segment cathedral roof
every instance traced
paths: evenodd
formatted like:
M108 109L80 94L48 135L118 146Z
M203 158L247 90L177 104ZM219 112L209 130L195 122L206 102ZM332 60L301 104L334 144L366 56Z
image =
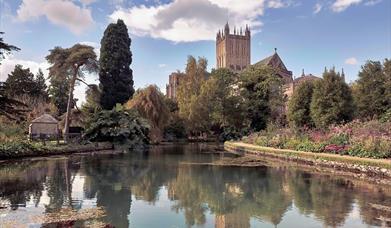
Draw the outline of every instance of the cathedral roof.
M305 81L313 80L317 80L322 79L318 77L311 74L306 74L308 75L302 75L299 77L294 79L294 83L297 84L298 84Z
M259 65L265 66L269 65L270 60L272 59L274 55L270 56L261 60L253 65L257 65L261 66Z
M275 53L272 55L263 59L260 61L254 64L256 66L269 66L277 68L284 71L288 71L286 67L283 62L275 50Z

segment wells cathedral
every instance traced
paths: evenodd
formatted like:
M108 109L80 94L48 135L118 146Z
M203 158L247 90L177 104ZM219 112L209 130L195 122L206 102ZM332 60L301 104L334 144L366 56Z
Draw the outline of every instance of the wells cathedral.
M222 31L218 31L216 37L216 68L228 68L237 73L243 70L251 64L251 32L249 27L247 25L244 30L243 28L238 29L234 28L231 32L228 22ZM307 80L315 80L319 78L311 74L305 75L303 69L302 75L294 79L292 72L288 70L277 52L275 47L274 53L270 56L263 59L253 64L254 65L270 66L276 70L278 76L282 78L285 83L285 95L290 97L295 86L300 83ZM176 72L169 75L169 83L166 87L166 95L172 99L176 99L177 89L184 74Z

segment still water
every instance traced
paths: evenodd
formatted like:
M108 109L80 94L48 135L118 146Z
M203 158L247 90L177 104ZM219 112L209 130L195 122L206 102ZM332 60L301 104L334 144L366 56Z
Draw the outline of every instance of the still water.
M223 155L210 153L213 149L208 144L189 144L185 145L156 146L143 153L81 155L69 157L56 157L8 163L0 163L0 227L67 227L73 223L73 227L134 227L138 228L193 227L237 228L258 227L391 227L391 194L389 189L365 183L328 176L323 174L309 173L293 167L263 166L254 168L209 166L187 163L204 163L219 159ZM84 218L67 215L67 211L79 212L91 209L93 215L96 208L101 208L105 213ZM61 224L46 218L57 218L62 216L71 221Z

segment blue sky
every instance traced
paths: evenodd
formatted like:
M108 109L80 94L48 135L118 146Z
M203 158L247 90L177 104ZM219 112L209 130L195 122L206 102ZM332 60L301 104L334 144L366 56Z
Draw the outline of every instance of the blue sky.
M325 66L330 67L334 66L338 69L344 68L348 82L356 79L361 65L367 60L381 60L391 57L391 0L171 0L134 0L130 1L122 0L0 0L0 30L5 32L4 38L7 42L20 47L21 51L7 57L0 67L0 80L5 80L8 74L18 62L35 72L40 67L46 69L49 65L44 61L49 50L56 46L67 47L80 42L94 46L97 51L104 30L109 23L121 17L127 24L132 41L133 62L131 66L136 88L155 83L165 92L165 85L171 72L184 69L187 55L207 57L210 69L215 67L215 34L228 20L232 27L250 25L252 29L251 61L254 63L272 54L275 47L288 69L293 71L294 76L299 76L303 67L306 73L321 75ZM76 92L79 99L83 100L84 86L79 86ZM98 83L96 75L89 75L87 81Z

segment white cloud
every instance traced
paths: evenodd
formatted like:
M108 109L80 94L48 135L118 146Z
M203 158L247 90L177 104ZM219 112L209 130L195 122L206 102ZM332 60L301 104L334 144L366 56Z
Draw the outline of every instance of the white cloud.
M358 62L356 58L354 57L350 57L352 58L349 58L345 60L345 64L352 65L356 65Z
M42 62L37 62L29 60L27 60L17 59L11 56L7 56L6 58L1 61L0 70L0 81L4 81L8 78L8 74L9 74L14 70L15 66L15 65L19 64L23 66L23 68L29 68L31 72L35 74L37 73L39 68L42 70L46 78L47 78L49 65L46 61Z
M167 64L158 64L158 65L159 68L163 68L167 66Z
M337 0L332 4L331 9L335 12L341 12L345 10L349 7L353 5L361 3L362 0Z
M91 27L95 23L91 15L91 10L85 7L81 7L77 5L73 2L68 0L23 0L17 11L17 16L18 20L24 22L40 18L40 17L44 16L52 23L56 25L62 26L67 28L75 34L79 34Z
M381 0L368 0L364 5L368 6L372 6L377 4L383 1Z
M314 14L318 14L322 9L322 5L320 3L316 3L316 5L314 7L314 11L313 12Z
M265 8L280 8L289 5L280 0L248 0L244 1L232 0L174 0L173 2L152 6L139 5L128 8L120 8L114 11L109 17L112 21L119 19L123 19L127 25L131 33L140 36L149 36L155 38L160 38L176 42L188 42L204 40L214 40L218 30L222 28L228 20L231 26L244 26L247 24L253 28L253 33L263 25L259 17L263 15Z
M284 3L280 0L269 0L268 3L268 7L271 8L282 8L287 6L287 3Z
M85 5L88 5L98 0L81 0L79 1Z

